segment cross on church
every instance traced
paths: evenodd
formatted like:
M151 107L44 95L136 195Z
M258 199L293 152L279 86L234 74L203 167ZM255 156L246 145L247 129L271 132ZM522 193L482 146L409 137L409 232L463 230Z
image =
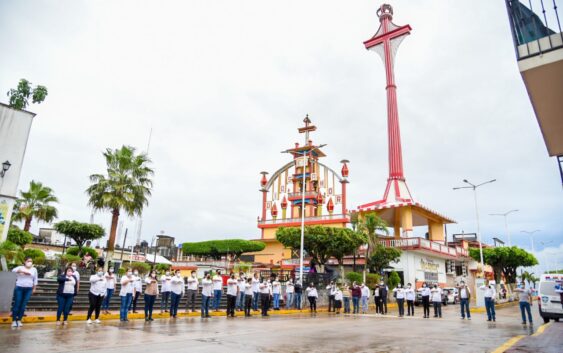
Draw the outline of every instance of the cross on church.
M305 133L305 145L307 145L309 140L309 132L316 131L316 126L312 125L311 126L311 121L309 118L308 113L303 121L305 124L305 126L300 128L298 128L299 133Z

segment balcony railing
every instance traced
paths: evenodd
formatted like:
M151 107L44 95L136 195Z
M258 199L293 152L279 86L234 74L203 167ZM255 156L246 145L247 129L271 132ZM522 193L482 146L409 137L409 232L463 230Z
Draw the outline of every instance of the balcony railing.
M563 48L563 34L561 28L561 22L558 15L558 11L557 0L506 0L506 4L510 23L511 31L516 52L517 59L520 60L545 53L556 49Z
M303 193L301 192L296 192L292 193L289 193L288 195L288 199L292 200L295 199L302 199L303 195ZM315 198L319 195L318 194L317 192L305 192L305 198Z
M467 257L468 253L466 249L458 246L452 247L436 242L432 241L422 238L403 238L399 239L385 239L380 241L381 244L387 247L394 247L402 249L415 249L428 250L450 256L454 257L463 256Z
M311 217L305 217L305 224L313 221L334 220L347 220L348 215L342 214L333 214L331 215L327 215ZM281 219L283 218L273 219L258 222L259 225L279 224L292 223L301 223L301 217L296 218L289 218Z

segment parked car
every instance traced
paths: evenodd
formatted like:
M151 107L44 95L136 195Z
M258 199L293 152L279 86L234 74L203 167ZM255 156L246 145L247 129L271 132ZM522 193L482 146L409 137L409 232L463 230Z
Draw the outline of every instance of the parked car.
M561 295L555 291L555 286L558 284L563 285L563 275L559 274L542 274L540 280L538 294L538 306L540 315L543 319L544 323L548 323L551 319L558 321L563 317L563 310L561 300Z

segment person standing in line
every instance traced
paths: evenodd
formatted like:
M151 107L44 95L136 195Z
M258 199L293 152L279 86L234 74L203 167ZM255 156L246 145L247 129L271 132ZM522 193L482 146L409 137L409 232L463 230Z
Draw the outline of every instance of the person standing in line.
M145 321L153 321L152 315L155 301L158 294L158 280L156 270L153 269L150 274L145 280L146 285L144 295L144 300L145 304L144 305Z
M399 314L399 318L404 316L404 310L405 292L400 283L398 283L396 288L393 289L397 302Z
M286 308L288 311L291 307L293 303L294 291L295 291L294 286L293 280L291 277L286 283L286 300L285 305L286 303Z
M134 278L133 287L134 285L135 290L135 294L132 299L132 303L129 308L129 311L131 311L131 308L133 313L137 313L137 302L142 292L142 280L139 274L138 270L134 270L133 274Z
M223 281L220 270L217 270L215 276L213 276L213 309L215 312L219 312L220 304L222 295L223 287Z
M171 296L170 317L176 319L180 301L182 297L185 292L185 284L184 279L181 275L181 272L178 268L175 272L175 276L171 280Z
M405 297L407 304L407 316L414 316L414 311L415 291L412 287L411 283L407 283L407 287L405 290Z
M302 294L303 290L302 285L300 282L296 282L294 286L295 297L294 300L294 307L299 310L302 310Z
M269 281L263 280L259 287L260 291L261 305L262 312L262 316L269 316L268 312L270 305L270 301L272 293L271 284Z
M376 314L381 314L380 306L380 302L381 300L379 287L380 286L376 285L374 291L374 300L376 312Z
M273 299L273 310L280 310L280 304L281 288L281 284L278 280L277 277L273 277L272 287Z
M312 282L311 282L309 286L306 290L307 297L309 301L310 311L312 313L316 313L316 302L318 298L318 293L316 288Z
M245 284L244 294L245 296L245 304L244 308L245 312L245 317L250 317L251 315L251 310L253 298L253 291L252 278L248 278Z
M122 277L120 283L121 283L120 296L121 300L120 311L120 321L125 322L129 321L128 318L128 309L131 304L133 295L135 291L133 283L134 281L133 273L131 269L126 269L126 275Z
M73 269L73 274L76 280L76 290L74 296L78 295L80 288L80 274L78 270L78 267L76 263L72 263L71 265L72 271ZM73 300L71 303L68 315L72 315L72 311L74 299Z
M350 308L351 292L349 286L345 285L343 288L342 292L344 308L344 313L346 314L350 314Z
M428 288L427 284L425 281L422 285L421 293L421 297L423 308L423 318L429 318L430 310L430 297L431 293L430 288Z
M340 314L341 308L342 308L343 292L339 289L341 288L336 287L335 291L334 304L336 314Z
M195 302L199 284L196 271L192 270L190 276L187 280L187 295L186 312L188 312L191 305L191 311L195 313Z
M336 286L334 282L335 281L331 281L329 285L326 288L328 295L328 312L334 312L335 310L334 306L335 296L335 292Z
M383 314L387 314L388 311L387 306L388 294L389 290L386 284L382 281L380 283L381 309L381 313Z
M88 295L89 303L89 307L87 313L87 324L92 324L91 316L94 311L95 313L95 323L99 324L100 322L99 317L102 303L106 294L106 279L104 276L103 268L98 266L96 274L90 276L90 289Z
M243 311L245 303L245 290L246 280L243 272L240 272L238 277L237 279L238 293L236 307L237 311Z
M467 315L467 319L471 321L471 315L470 311L469 306L471 295L471 293L468 287L466 286L464 281L461 281L460 285L458 288L458 297L460 304L461 315L461 319L465 319L466 314Z
M352 290L351 288L353 307L353 313L358 315L359 311L359 302L362 295L362 291L355 281L354 281L352 285Z
M365 314L368 312L368 305L370 293L369 287L366 286L365 283L362 283L360 287L361 289L361 299L362 313Z
M108 271L105 275L106 283L106 293L102 306L103 311L104 309L104 314L110 314L109 310L109 306L111 298L112 297L115 290L116 284L116 277L114 273L114 268L109 266Z
M484 297L486 310L488 319L486 320L490 322L491 321L496 322L495 303L496 293L495 286L489 281L487 285L482 285L479 289L484 291Z
M171 289L171 284L172 276L170 275L170 271L167 270L163 276L161 278L161 313L169 311L167 310L170 297Z
M232 274L231 272L230 277L227 281L227 309L226 313L227 319L230 315L230 317L234 317L235 315L235 310L236 302L238 294L238 283L233 272Z
M68 267L57 279L58 284L57 297L58 306L57 311L56 317L57 325L61 325L60 319L62 313L64 318L63 325L66 325L71 306L76 292L77 284L76 278L73 271L72 267Z
M212 290L213 286L213 282L212 282L210 273L207 273L202 280L202 288L201 311L201 318L210 318L209 311L210 302L213 295Z
M521 312L522 322L523 325L526 325L526 318L525 313L527 313L529 325L533 325L533 322L531 312L531 307L533 304L533 300L532 293L531 289L524 287L523 283L519 283L515 290L518 294L519 298L519 304Z
M26 307L31 295L35 293L38 282L38 274L36 269L33 265L33 261L31 257L25 257L23 266L19 266L13 269L12 272L16 273L16 282L13 296L14 298L14 303L12 309L12 327L19 327L23 326L22 321Z
M438 318L437 317L441 318L442 316L441 308L442 302L442 289L436 284L435 283L432 289L431 288L431 293L434 311L434 318Z
M254 311L258 311L258 303L260 295L260 290L259 285L260 287L260 282L259 273L255 272L252 279L253 297L253 309Z

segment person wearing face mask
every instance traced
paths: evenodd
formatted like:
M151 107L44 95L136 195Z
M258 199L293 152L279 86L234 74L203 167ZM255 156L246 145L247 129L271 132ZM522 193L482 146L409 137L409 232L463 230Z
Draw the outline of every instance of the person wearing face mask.
M209 311L209 307L211 298L213 294L212 291L213 283L211 279L211 275L208 273L202 281L202 288L201 311L201 317L204 318L210 318Z
M168 309L168 303L170 298L171 286L171 280L172 278L170 274L170 271L167 270L163 276L161 278L161 313L166 312L168 312L167 307Z
M351 292L352 296L353 310L353 314L358 314L359 312L359 302L362 295L362 291L355 281L352 284Z
M484 291L485 307L486 307L487 317L488 317L487 321L491 321L491 319L494 323L496 320L495 305L495 300L496 294L495 285L488 282L488 284L483 286L479 287L479 289Z
M114 273L114 269L113 267L109 267L108 272L107 271L105 275L106 283L106 293L102 306L103 311L104 309L104 314L110 314L109 309L109 304L115 290L116 282L116 278Z
M75 296L79 293L80 285L80 274L78 270L78 267L76 263L72 263L71 265L72 271L73 269L73 274L76 280L76 287L77 287L76 291L74 295ZM67 315L72 315L72 309L74 300L73 300L70 307L69 314Z
M335 298L335 294L336 286L334 282L335 281L331 281L329 285L326 288L326 289L328 293L328 312L332 312L335 311L334 302Z
M175 275L171 280L171 300L170 313L170 317L175 318L177 317L177 313L180 301L182 297L185 292L185 284L184 280L181 275L181 271L176 269Z
M342 307L343 294L340 288L336 287L335 292L334 290L335 294L334 305L336 314L340 314L340 311Z
M458 297L460 304L461 315L461 319L465 319L466 314L467 315L467 319L471 321L471 315L469 307L470 297L471 299L471 293L469 289L466 285L464 281L461 281L460 285L458 288Z
M294 286L293 279L290 278L286 283L286 300L285 305L286 303L286 308L288 311L291 307L293 302L294 290L295 289Z
M269 311L272 293L271 282L264 279L260 285L259 284L261 302L262 316L269 316L268 311Z
M73 300L76 293L77 285L77 281L74 275L73 267L68 267L62 274L58 276L57 280L58 284L57 297L57 301L58 305L56 317L57 325L60 325L61 314L63 314L63 325L66 325L68 317Z
M250 317L251 315L251 309L253 297L252 280L252 278L248 278L248 279L245 284L244 295L245 293L245 304L244 308L245 312L245 317Z
M379 285L376 285L373 293L374 295L374 300L376 312L376 314L381 314L380 309L380 304L381 298L380 294Z
M316 313L317 312L316 308L317 310L316 302L318 298L318 293L316 288L314 285L314 283L310 283L309 287L306 290L307 297L309 301L310 311L312 313Z
M145 280L146 285L144 295L144 305L145 321L153 321L152 315L155 301L158 294L158 280L156 270L152 270Z
M134 295L132 299L132 303L129 308L129 311L131 311L131 308L133 313L137 313L137 302L142 292L142 280L139 274L138 270L134 270L133 274L134 280L133 284L135 291Z
M361 289L361 299L362 313L365 314L368 312L368 305L370 292L369 287L366 286L365 283L362 283L360 287Z
M103 300L106 293L106 279L104 275L103 268L99 267L98 266L96 274L90 276L90 289L88 295L89 302L89 306L87 314L87 323L90 324L92 323L91 316L94 311L95 313L95 323L99 324L100 322L99 318L101 306Z
M350 314L350 310L351 292L349 286L345 285L343 288L342 292L344 308L344 314Z
M223 281L220 270L216 270L216 275L212 277L213 285L213 308L215 312L219 312L219 309L222 295L223 287Z
M399 283L396 288L393 289L394 294L396 298L399 312L399 317L403 317L404 315L404 308L405 292L400 283Z
M421 297L423 308L423 318L429 318L430 309L430 298L431 292L429 288L428 287L426 282L425 281L422 285L421 293Z
M295 293L294 296L294 305L295 309L301 310L302 308L302 296L303 288L301 283L300 282L296 282L298 283L295 283L294 288Z
M281 289L281 285L280 281L278 281L277 277L273 277L272 285L273 303L273 310L280 310L280 303Z
M238 294L238 284L236 279L234 273L231 273L229 278L227 281L227 309L226 316L229 317L234 317L235 315L235 311L236 301Z
M412 287L411 283L407 283L407 287L405 290L405 297L407 304L407 316L414 316L414 311L415 291Z
M134 281L133 273L131 269L126 269L126 275L122 277L120 283L121 283L120 296L121 300L120 311L120 321L125 322L129 321L128 318L128 309L131 304L133 295L135 290L133 285Z
M12 310L12 327L18 327L23 326L21 321L24 315L27 304L31 296L35 292L38 281L38 276L36 268L33 267L33 262L31 257L26 257L23 266L19 266L13 269L12 272L16 273L16 282L13 296L14 298L14 304Z
M434 318L438 318L437 317L441 318L442 316L441 306L442 304L442 289L436 284L434 284L434 285L430 292L431 292L432 299L434 311Z
M260 280L259 275L256 271L252 279L253 297L253 309L254 311L258 311L258 300L260 296L260 289L259 291Z
M240 272L238 278L237 277L238 294L236 303L236 307L237 311L242 311L244 310L245 300L245 295L244 290L245 292L246 279L243 272Z
M191 311L195 313L195 302L199 284L196 271L191 271L191 275L187 280L187 301L186 312L188 312L190 305L191 307Z
M525 287L523 283L519 283L514 291L518 293L519 300L519 304L521 312L522 322L523 325L526 325L526 317L525 313L527 313L528 321L531 326L533 323L531 312L531 307L533 304L533 300L532 293L531 289Z
M380 314L387 314L388 310L387 309L388 287L386 285L383 281L381 281L379 286L380 300Z

